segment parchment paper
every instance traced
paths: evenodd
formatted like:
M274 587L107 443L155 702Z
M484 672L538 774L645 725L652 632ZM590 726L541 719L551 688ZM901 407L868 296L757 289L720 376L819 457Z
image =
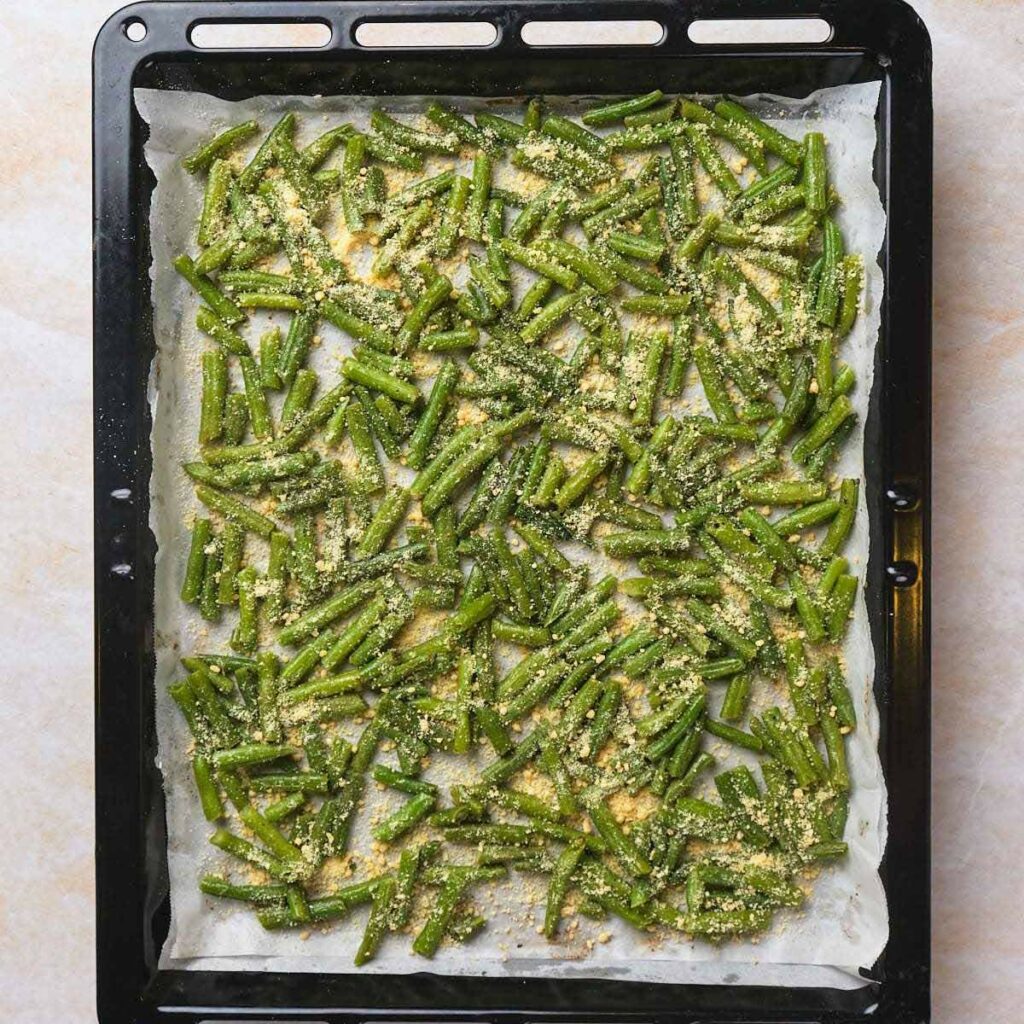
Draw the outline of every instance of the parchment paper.
M303 144L338 122L366 126L374 99L355 97L264 96L232 104L205 94L136 89L136 106L151 128L145 155L158 180L151 209L153 304L157 350L151 376L153 466L151 524L156 540L156 713L161 767L166 789L172 922L160 962L176 969L350 972L366 911L327 931L267 933L243 907L207 899L196 888L199 874L226 866L221 854L207 844L210 827L202 817L187 759L188 732L165 688L179 675L178 656L195 648L224 649L227 625L209 628L177 599L195 503L179 462L194 455L198 424L199 354L206 343L194 326L195 298L170 265L175 254L195 250L192 236L200 208L202 184L181 169L180 159L214 131L253 117L267 130L286 109L300 113L299 138ZM859 596L844 653L860 721L847 746L853 787L847 835L849 858L822 871L803 910L778 913L772 931L757 941L730 941L718 947L672 939L656 943L617 921L596 925L582 920L577 939L567 948L549 945L536 931L543 900L522 900L522 888L542 891L542 883L520 874L478 901L491 924L467 946L440 949L428 968L438 974L609 978L650 982L797 985L851 988L864 983L857 969L870 966L884 948L888 934L887 907L877 870L886 841L885 787L877 752L878 716L872 694L874 664L863 594ZM844 201L837 214L849 249L865 256L865 310L840 353L856 372L858 384L852 398L862 425L867 415L883 281L876 257L884 236L885 217L872 176L878 84L863 84L823 90L802 101L760 95L749 99L765 118L794 135L819 126L829 141L830 171ZM326 324L311 361L327 387L337 379L337 362L351 342ZM410 972L427 968L401 936L385 943L380 955L361 971ZM856 572L863 574L868 552L867 517L862 488L860 513L846 552ZM860 425L838 468L840 475L862 476L863 433ZM412 113L424 109L420 98L388 97L388 109ZM280 316L253 316L246 335L254 339L271 323L287 324ZM451 98L461 109L481 109L483 100ZM562 101L569 110L595 102L588 97ZM256 565L264 565L266 551L249 549ZM354 834L357 849L369 813ZM369 791L368 804L388 797Z

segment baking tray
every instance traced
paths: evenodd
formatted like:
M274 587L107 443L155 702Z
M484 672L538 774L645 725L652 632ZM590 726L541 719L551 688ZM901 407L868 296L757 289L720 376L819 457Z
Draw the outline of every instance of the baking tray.
M410 0L395 2L164 2L128 6L102 26L94 50L94 334L97 978L99 1022L302 1021L422 1021L704 1024L787 1022L918 1024L929 1017L929 729L931 176L932 160L931 55L927 31L902 0L600 0L593 2ZM881 719L880 753L888 789L889 836L881 871L891 917L889 945L860 989L780 988L503 978L172 971L157 968L170 917L162 779L155 761L153 606L155 541L149 529L150 417L147 387L154 346L149 271L148 215L154 180L142 157L146 129L132 103L133 87L205 91L230 100L257 94L632 94L659 87L671 92L775 93L800 97L822 87L865 81L881 82L876 173L889 223L880 259L886 283L874 384L865 434L865 473L872 545L864 582L876 659L875 692ZM321 21L331 26L333 40L323 49L199 50L189 42L190 25L208 21ZM786 17L824 17L834 30L828 42L802 45L696 45L686 28L696 18ZM498 38L485 48L363 49L353 37L361 21L491 21ZM529 47L519 35L525 21L580 20L656 20L666 28L661 42L651 46ZM146 37L133 43L126 26L142 20Z

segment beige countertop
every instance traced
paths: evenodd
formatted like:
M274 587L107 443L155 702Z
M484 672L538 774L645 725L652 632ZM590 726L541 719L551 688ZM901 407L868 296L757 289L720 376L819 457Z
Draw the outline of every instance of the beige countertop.
M38 0L0 8L0 76L5 92L5 137L0 149L0 339L0 474L7 541L0 550L2 776L8 780L0 858L0 1020L14 1024L83 1024L94 1019L92 717L90 48L97 29L117 0ZM1024 918L1020 906L1024 826L1024 659L1010 655L1020 634L1024 569L1024 452L1017 423L1024 366L1024 75L1024 0L916 0L935 46L935 217L933 679L934 734L933 841L934 1020L940 1024L1009 1024L1020 1020L1024 994Z

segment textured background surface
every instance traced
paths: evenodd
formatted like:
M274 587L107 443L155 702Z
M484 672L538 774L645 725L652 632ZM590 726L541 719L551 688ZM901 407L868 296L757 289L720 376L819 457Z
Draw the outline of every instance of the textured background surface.
M0 729L0 775L7 783L0 861L0 1021L16 1024L85 1024L93 1019L92 811L90 175L90 50L94 33L118 0L38 0L0 8L0 80L4 87L6 130L0 153L0 424L0 498L7 535L0 551ZM1024 0L915 0L935 44L936 131L934 614L934 1020L939 1024L1008 1024L1019 1020L1024 999L1024 920L1020 906L1024 789L1024 666L1009 656L1024 606L1021 510L1024 505L1024 461L1015 425L1024 370L1024 173L1024 70Z

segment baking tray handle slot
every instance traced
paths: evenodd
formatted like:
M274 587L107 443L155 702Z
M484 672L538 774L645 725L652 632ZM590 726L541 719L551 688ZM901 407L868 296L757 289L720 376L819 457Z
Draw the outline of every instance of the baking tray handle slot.
M357 45L366 48L433 48L450 49L490 47L498 40L498 30L496 25L488 21L459 21L391 20L383 21L371 20L359 22L354 31L354 39Z
M323 48L331 42L333 34L330 24L325 21L276 19L270 20L228 20L212 19L194 22L188 29L188 38L191 45L199 49L225 50L236 49L253 50Z
M520 33L523 43L530 47L603 46L657 46L664 40L666 29L660 21L648 19L596 20L538 20L528 21L523 24Z
M699 45L723 45L736 46L774 44L817 44L829 41L834 33L831 24L822 17L773 17L769 18L742 18L698 19L691 22L686 30L690 41Z

